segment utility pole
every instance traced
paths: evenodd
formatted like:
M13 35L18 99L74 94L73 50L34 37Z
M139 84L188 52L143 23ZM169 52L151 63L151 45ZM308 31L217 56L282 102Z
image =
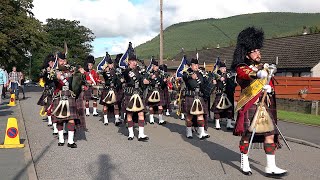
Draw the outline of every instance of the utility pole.
M163 64L163 0L160 0L160 64Z

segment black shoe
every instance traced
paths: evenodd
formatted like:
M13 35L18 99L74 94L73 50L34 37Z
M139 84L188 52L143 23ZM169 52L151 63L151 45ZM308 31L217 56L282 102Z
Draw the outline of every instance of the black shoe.
M163 125L166 124L166 121L165 121L161 123L159 121L159 125Z
M214 128L217 130L221 130L221 128Z
M128 140L133 140L135 138L132 137L128 137Z
M150 124L154 124L154 122L150 122Z
M205 135L207 136L203 136L199 139L202 140L203 140L210 137L210 135Z
M120 126L121 124L121 122L117 122L116 121L115 126Z
M60 143L59 141L58 146L64 146L65 143Z
M269 177L278 179L282 177L287 176L288 172L285 172L280 174L271 173L273 174L269 173L266 173L266 177Z
M107 124L109 123L104 123L105 126L109 125Z
M71 144L67 143L69 144L67 146L71 148L77 148L77 145L75 143Z
M68 135L68 132L65 132L62 134L67 135Z
M193 136L187 136L188 139L193 139Z
M138 137L138 141L145 141L149 140L149 137L145 136L147 137L139 138Z
M93 114L93 116L99 116L99 114Z
M59 134L57 133L51 133L55 136L57 136Z
M51 124L46 125L50 127L53 125Z
M227 130L233 130L234 128L227 127Z
M243 174L249 176L253 175L252 174L251 170L250 172L249 170L248 172L242 171Z
M24 96L22 99L26 99Z

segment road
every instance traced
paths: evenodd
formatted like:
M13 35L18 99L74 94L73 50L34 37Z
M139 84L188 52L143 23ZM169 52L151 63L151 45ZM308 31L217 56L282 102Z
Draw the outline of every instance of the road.
M40 180L59 179L79 180L80 179L110 179L114 180L119 179L142 179L153 180L166 179L170 180L201 179L249 179L244 175L239 171L240 163L240 158L238 145L240 138L232 135L232 133L224 130L218 131L213 128L214 124L210 123L208 132L211 136L209 139L201 141L196 136L192 140L185 138L185 126L183 121L170 117L165 117L168 123L163 126L156 124L152 125L148 124L145 128L145 132L151 139L147 142L139 142L137 139L137 131L135 132L136 138L132 141L127 141L127 129L123 126L119 128L114 126L112 118L108 126L104 126L101 120L103 117L87 117L87 122L88 132L78 132L76 137L78 148L74 149L68 148L66 145L62 147L57 146L58 142L57 138L52 135L52 129L47 124L39 115L40 107L36 103L42 92L27 92L27 99L20 101L23 116L25 123L37 175ZM292 149L291 152L285 147L276 152L277 166L289 170L289 175L283 179L320 179L320 149L289 142ZM263 150L254 149L250 153L250 160L253 173L250 179L269 179L264 176L264 167L266 163L265 155Z

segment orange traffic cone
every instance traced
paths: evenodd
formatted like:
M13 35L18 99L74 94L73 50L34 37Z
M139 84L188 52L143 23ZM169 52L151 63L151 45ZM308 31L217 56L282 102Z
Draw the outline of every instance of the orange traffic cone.
M11 94L10 101L8 105L9 106L16 106L15 99L15 94Z
M20 140L18 127L17 120L16 118L9 118L7 124L6 133L4 143L3 145L0 145L0 148L23 148L24 146L24 144L20 144Z

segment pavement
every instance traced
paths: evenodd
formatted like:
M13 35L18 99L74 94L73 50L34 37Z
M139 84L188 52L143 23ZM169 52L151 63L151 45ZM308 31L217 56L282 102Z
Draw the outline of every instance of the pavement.
M25 169L27 164L25 154L29 149L27 148L21 149L0 149L0 179L7 180L16 179L23 180L27 180L29 179L28 175L28 171ZM19 102L17 102L15 107L11 107L7 106L9 99L2 99L3 101L0 107L0 143L3 144L4 139L6 132L7 121L9 117L15 117L18 121L18 126L20 133L20 139L21 143L26 143L26 134L24 130L23 122L20 109Z
M222 130L218 131L213 128L215 124L209 123L208 133L212 136L208 139L201 141L194 135L192 140L185 138L185 128L184 121L171 117L165 117L168 123L163 126L146 124L145 132L151 139L147 142L137 142L137 131L135 131L136 138L132 141L127 140L127 130L125 126L115 127L111 118L108 126L104 126L101 121L102 117L86 117L88 132L79 131L76 136L78 149L71 149L66 146L58 147L57 137L53 136L51 128L47 126L47 122L39 116L40 107L35 105L41 94L41 90L29 88L30 92L26 92L27 100L20 100L21 112L27 133L33 161L20 161L16 164L17 168L10 174L4 162L11 163L16 162L10 159L2 159L2 152L0 156L0 173L5 172L5 179L11 179L19 174L27 179L32 174L36 174L37 178L42 180L53 179L146 179L237 179L269 179L264 176L265 157L264 151L256 149L250 151L250 161L253 174L250 178L242 174L239 170L240 164L240 157L238 147L239 137L234 136L222 126ZM289 144L292 150L290 151L285 147L276 152L277 166L289 170L289 175L282 179L320 179L320 149L290 140L296 139L314 144L319 143L315 137L320 137L319 127L306 126L283 122L279 122L279 127L284 135L290 139ZM33 165L35 169L35 173L29 170ZM11 110L16 112L16 108ZM20 155L24 155L22 150ZM8 155L14 157L18 155Z

